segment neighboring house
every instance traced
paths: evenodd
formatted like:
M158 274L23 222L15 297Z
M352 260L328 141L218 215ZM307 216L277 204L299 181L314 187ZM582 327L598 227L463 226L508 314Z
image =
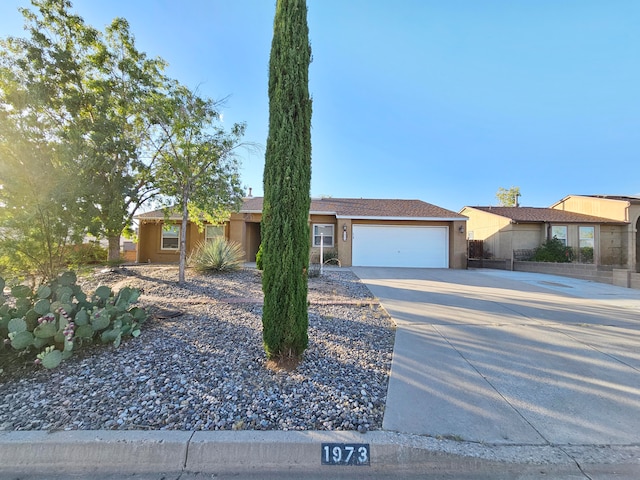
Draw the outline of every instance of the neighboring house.
M342 266L390 266L436 268L466 268L466 217L455 212L418 200L360 199L323 198L312 200L309 217L311 246L314 251L319 251L321 239L324 249L332 250L337 256ZM229 220L222 226L207 225L204 231L200 232L196 225L189 223L187 235L187 247L190 251L199 242L219 235L241 244L246 253L246 261L254 261L260 244L260 223L262 219L263 197L247 197L239 212L231 215ZM138 215L139 229L138 262L176 262L178 257L180 218L171 217L167 226L162 210Z
M611 257L604 256L603 261L619 261L622 266L632 272L640 272L640 196L592 195L585 196L579 195L569 195L551 206L553 209L580 213L613 219L621 224L617 230L611 230L609 235L602 235L603 249L608 250L605 244L609 244L611 251Z
M514 251L539 247L544 241L555 236L569 246L578 249L585 247L594 247L593 263L598 266L609 266L626 269L632 272L640 272L640 196L590 195L570 195L547 208L515 207L464 207L460 213L468 217L468 239L473 240L483 240L485 248L497 258L511 259Z
M563 243L577 251L585 247L593 249L592 262L597 265L613 265L618 266L626 264L626 257L623 251L623 239L627 226L626 222L613 218L608 218L552 208L516 207L476 207L463 207L460 213L469 218L467 227L469 240L482 240L484 253L489 252L494 258L511 259L518 256L518 252L535 249L547 240L556 237Z

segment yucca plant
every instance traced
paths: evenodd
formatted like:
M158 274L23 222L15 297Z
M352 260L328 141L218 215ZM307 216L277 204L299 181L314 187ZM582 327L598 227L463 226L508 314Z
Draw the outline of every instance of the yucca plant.
M241 268L244 262L244 258L245 254L240 244L228 241L222 237L217 237L214 240L198 244L188 259L188 264L199 272L221 272L237 270Z

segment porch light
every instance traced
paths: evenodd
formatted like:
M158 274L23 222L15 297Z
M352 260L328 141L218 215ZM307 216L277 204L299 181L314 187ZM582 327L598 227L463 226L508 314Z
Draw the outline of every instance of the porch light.
M343 241L347 241L347 225L345 224L343 224Z

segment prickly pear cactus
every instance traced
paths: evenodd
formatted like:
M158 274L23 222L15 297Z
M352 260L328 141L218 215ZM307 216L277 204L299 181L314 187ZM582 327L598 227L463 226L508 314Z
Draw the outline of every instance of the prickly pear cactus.
M104 301L108 300L112 293L111 289L109 287L105 286L101 286L96 289L96 290L94 295L100 299Z
M62 352L60 350L56 350L54 346L50 346L37 355L36 363L40 364L48 369L56 368L62 362L63 358Z
M31 288L25 285L17 285L11 288L11 295L17 299L30 297L32 294Z
M2 348L11 348L21 352L40 351L35 362L47 368L55 368L64 360L70 357L74 351L85 343L98 339L119 346L123 337L140 335L140 325L149 317L145 309L130 306L140 297L140 291L134 288L126 287L116 293L106 286L98 287L93 295L87 296L76 283L76 275L72 272L67 272L49 284L41 286L34 291L24 285L16 285L11 288L11 294L16 300L12 303L5 303L4 295L0 295L0 342ZM0 293L4 293L5 281L0 277Z
M97 311L92 315L91 319L91 323L93 328L95 332L103 330L108 327L110 323L110 319L108 313L106 309L102 309Z
M33 333L26 331L19 332L10 332L8 336L11 342L11 346L16 350L23 350L29 347L33 344L34 338Z

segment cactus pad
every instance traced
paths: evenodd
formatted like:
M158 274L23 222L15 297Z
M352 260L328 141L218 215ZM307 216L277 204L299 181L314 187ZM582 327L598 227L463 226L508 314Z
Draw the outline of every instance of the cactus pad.
M14 349L18 350L22 350L28 347L33 344L34 337L32 333L27 331L22 331L17 333L10 333L11 345Z
M22 318L14 318L10 320L8 324L8 328L9 332L11 332L18 333L27 331L27 325L26 321Z

